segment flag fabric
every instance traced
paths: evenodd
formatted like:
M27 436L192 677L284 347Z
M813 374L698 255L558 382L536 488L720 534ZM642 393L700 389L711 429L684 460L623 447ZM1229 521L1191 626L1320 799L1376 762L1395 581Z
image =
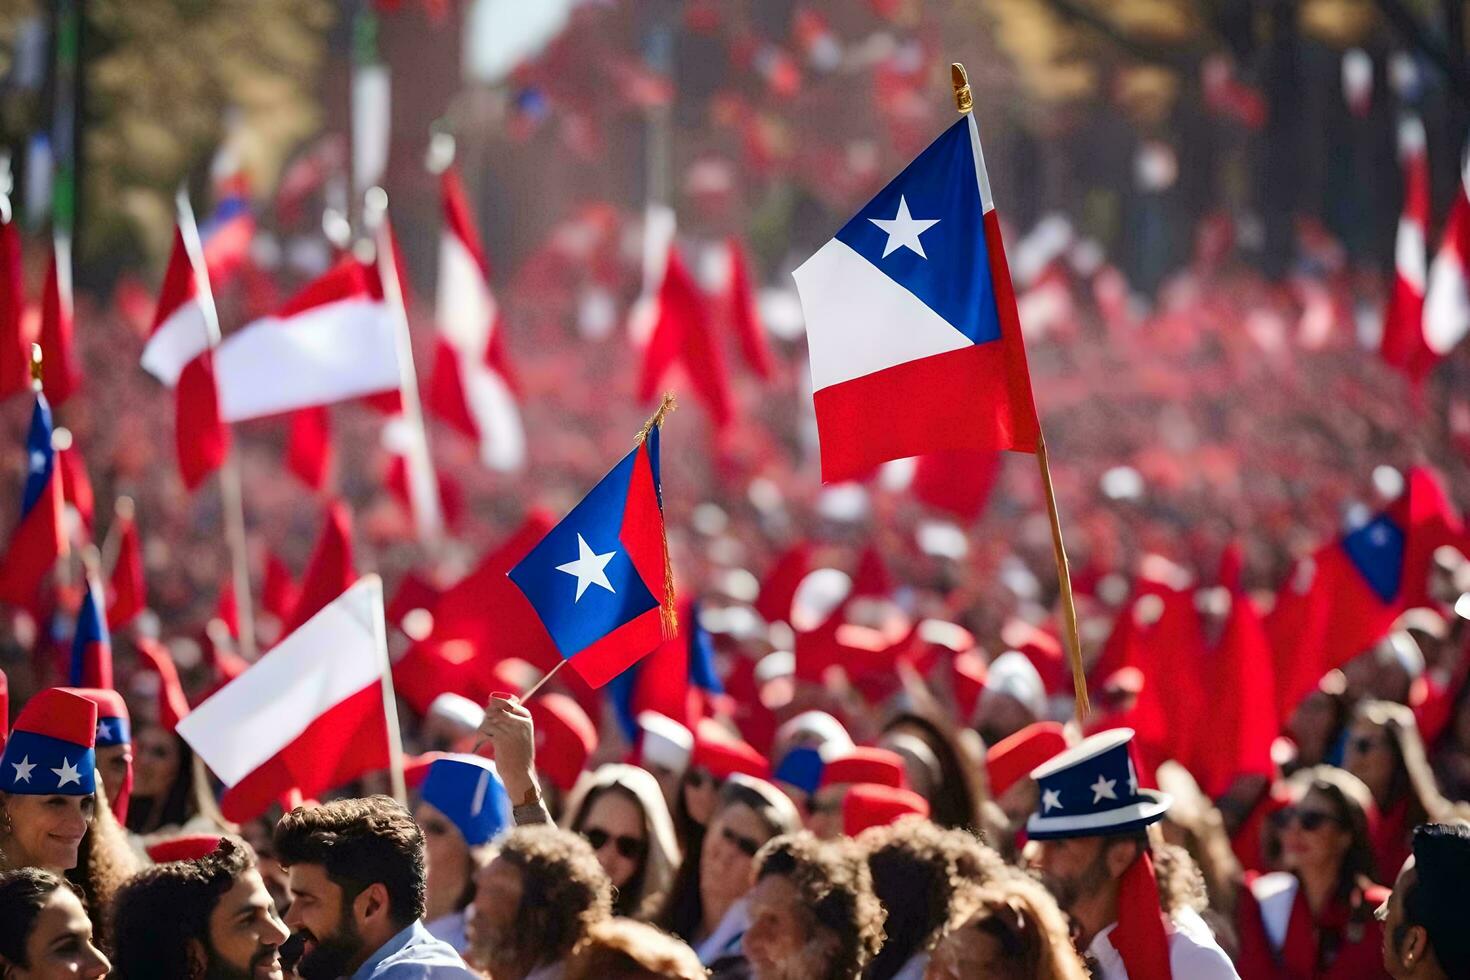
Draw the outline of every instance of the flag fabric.
M700 717L707 715L708 699L725 694L717 672L712 638L700 623L698 603L690 601L680 609L678 633L663 642L645 658L634 663L606 684L606 691L624 735L631 741L637 741L640 729L637 719L642 712L651 711L676 720L692 729Z
M1429 168L1424 127L1415 116L1401 121L1399 132L1399 156L1404 176L1404 200L1395 240L1395 277L1385 317L1380 353L1385 362L1403 371L1416 383L1421 382L1440 358L1425 341L1424 324L1425 291L1427 275L1426 238L1430 212Z
M283 623L294 609L300 599L300 590L285 562L276 554L272 553L267 555L267 563L262 594L262 608Z
M21 240L14 220L0 220L0 399L30 389L30 339L26 334L23 317L25 304ZM9 214L8 210L0 208L0 219Z
M1424 303L1423 337L1425 345L1434 356L1443 356L1455 347L1470 329L1470 156L1464 162L1460 181L1444 230L1440 246L1430 267Z
M358 580L353 564L353 550L351 532L351 514L346 504L340 501L333 501L327 506L323 526L301 583L299 597L290 617L283 623L283 633L291 633Z
M1206 794L1214 799L1224 795L1238 776L1260 776L1269 781L1275 772L1269 749L1279 730L1274 701L1275 688L1272 649L1263 621L1252 600L1241 590L1235 588L1221 638L1215 648L1207 654L1201 687L1212 693L1207 715L1193 726L1197 732L1208 723L1209 737L1196 737L1190 759L1183 760Z
M745 362L762 380L770 380L774 372L773 360L766 342L764 330L759 318L754 290L750 278L745 250L737 238L731 237L727 243L730 264L728 302L729 314Z
M101 586L89 576L73 635L71 651L69 684L73 687L113 689L113 667L110 635L103 612L104 604Z
M509 572L512 581L528 599L562 656L589 685L599 688L665 640L665 624L673 618L671 576L668 569L659 474L659 425L653 425L643 440Z
M140 539L135 519L130 515L119 515L117 519L120 525L118 554L110 578L110 603L107 609L107 626L109 630L121 628L129 623L147 607L147 593Z
M81 379L74 339L71 244L65 236L58 235L54 237L44 288L41 309L40 343L43 350L45 367L43 390L52 404L58 406L64 404L79 387Z
M670 245L661 286L657 295L654 326L645 348L638 389L640 401L652 402L669 372L677 365L681 366L716 429L724 429L733 419L731 396L723 349L713 328L707 302L694 281L676 247Z
M60 427L55 433L57 463L61 477L63 501L75 511L84 530L90 534L95 516L95 495L81 453L76 447L68 430Z
M324 405L301 409L291 414L286 451L286 467L309 488L320 491L326 488L332 461L331 424L329 411Z
M507 354L503 314L489 286L490 269L457 170L451 165L440 176L445 220L440 240L437 306L438 331L427 408L478 444L483 465L498 471L516 471L525 465L526 441L516 397L516 383Z
M376 271L348 255L271 315L250 323L223 340L214 355L222 418L231 422L273 415L396 390L400 383L395 319L385 303L381 282Z
M140 363L163 384L175 390L175 443L180 472L187 488L194 489L226 460L230 444L230 431L221 419L213 350L196 270L187 249L182 229L176 228L173 244L150 334Z
M1039 431L1012 285L973 116L968 114L939 137L794 273L806 319L823 480L830 482L854 477L887 460L947 450L1037 450Z
M945 512L959 520L969 523L978 519L988 503L1002 467L1003 457L994 452L950 451L927 454L918 458L909 491L913 496L933 509Z
M63 503L61 483L52 442L52 413L44 394L37 391L26 443L28 467L20 508L20 518L13 531L4 558L0 563L0 600L29 607L36 601L41 583L59 557L67 552L67 543L63 528Z
M235 278L247 263L255 230L255 219L249 205L248 188L242 176L236 175L219 183L215 189L215 206L212 212L200 226L199 231L204 263L211 282L223 287Z
M316 797L370 772L386 768L390 761L382 679L389 662L383 637L381 580L375 575L365 577L330 602L243 673L212 695L178 723L177 731L227 787L220 802L224 817L240 823L258 816L294 787L305 797Z
M800 541L789 548L776 559L761 581L754 608L767 623L789 622L794 597L801 582L812 569L813 551L811 544L805 541Z

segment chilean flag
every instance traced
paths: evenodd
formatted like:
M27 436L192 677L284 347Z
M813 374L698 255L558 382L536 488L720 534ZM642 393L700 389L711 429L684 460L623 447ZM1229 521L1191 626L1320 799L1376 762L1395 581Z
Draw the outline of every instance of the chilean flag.
M70 665L69 686L77 687L113 689L113 666L110 634L102 611L104 607L101 588L88 576L88 584L79 613L73 637Z
M1470 329L1470 157L1467 157L1455 197L1444 230L1441 244L1430 267L1424 305L1423 340L1433 355L1443 356L1456 346Z
M255 231L255 220L250 208L243 180L226 180L216 190L219 195L213 212L200 226L200 237L205 266L212 282L226 284L240 271L248 258Z
M44 395L38 390L27 438L27 475L21 502L20 517L0 566L0 600L28 608L35 602L41 582L60 556L67 552L67 543L63 528L63 501L61 483L52 442L52 421L51 410Z
M437 303L439 328L428 398L429 409L478 444L482 463L497 471L515 471L524 467L526 452L525 435L515 394L515 382L504 344L504 317L488 285L489 267L457 172L452 165L441 174L445 226L441 235Z
M151 331L141 359L142 367L176 392L176 420L175 441L181 476L191 491L224 462L230 446L230 430L221 420L210 334L196 272L181 229L177 228Z
M689 603L681 610L678 634L666 640L646 658L634 664L610 681L607 688L618 722L629 741L636 741L639 731L637 716L644 711L653 711L679 721L692 729L704 712L706 700L725 694L717 671L712 638L699 622L698 603Z
M643 442L621 460L607 476L508 573L512 581L529 600L560 653L589 685L600 688L664 641L673 612L659 477L659 427L654 425Z
M1040 435L1014 295L974 119L968 113L946 131L794 273L806 319L824 482L855 478L887 460L947 450L1036 451Z
M1428 346L1424 332L1424 313L1427 272L1426 235L1430 209L1429 169L1424 128L1416 117L1408 117L1401 123L1399 133L1399 155L1404 174L1404 203L1397 229L1395 248L1395 280L1385 319L1380 353L1385 362L1403 371L1417 383L1421 382L1441 357Z

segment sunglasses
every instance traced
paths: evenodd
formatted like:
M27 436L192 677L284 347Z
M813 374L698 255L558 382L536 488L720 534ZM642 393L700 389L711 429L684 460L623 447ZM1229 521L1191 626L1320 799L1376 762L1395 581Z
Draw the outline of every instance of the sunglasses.
M762 843L739 834L726 827L722 829L722 834L725 840L737 848L748 857L753 858L762 846Z
M718 787L721 783L708 770L701 768L692 768L686 772L686 779L689 786L695 789L701 789L708 783Z
M1293 807L1287 807L1274 814L1272 820L1278 827L1283 828L1294 821L1303 831L1314 832L1329 824L1336 825L1341 825L1342 821L1334 815L1318 810L1303 810Z
M1368 754L1384 746L1383 742L1380 738L1373 736L1361 736L1348 742L1348 747L1359 754Z
M598 828L589 828L584 830L582 834L594 851L600 851L609 841L613 843L618 854L625 859L633 860L639 858L645 850L646 842L641 839L625 835L614 836L604 829Z

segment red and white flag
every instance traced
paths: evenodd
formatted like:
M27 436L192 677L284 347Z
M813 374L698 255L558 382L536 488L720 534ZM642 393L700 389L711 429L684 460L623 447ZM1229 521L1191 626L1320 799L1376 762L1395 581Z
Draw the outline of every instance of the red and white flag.
M1423 340L1435 356L1443 356L1456 346L1470 329L1470 156L1462 170L1461 181L1447 221L1441 245L1430 267L1424 305Z
M431 411L478 444L482 462L497 471L516 471L525 465L526 441L504 339L503 315L489 286L489 268L458 173L451 164L440 174L445 223L441 234L437 300L438 331L428 402Z
M1424 127L1419 119L1411 116L1402 120L1399 131L1399 155L1404 177L1404 203L1397 229L1395 249L1395 277L1392 294L1385 315L1380 353L1385 362L1401 370L1417 383L1432 369L1440 357L1426 344L1424 311L1427 273L1427 252L1426 233L1430 209L1429 169Z
M222 418L232 423L397 390L400 384L395 319L388 308L377 272L348 255L333 268L299 292L276 313L253 322L224 339L214 354Z
M390 665L386 646L381 580L374 574L358 581L241 674L180 720L177 731L227 787L220 804L225 817L238 823L260 815L294 788L305 797L317 797L365 774L387 768L392 756L383 677Z

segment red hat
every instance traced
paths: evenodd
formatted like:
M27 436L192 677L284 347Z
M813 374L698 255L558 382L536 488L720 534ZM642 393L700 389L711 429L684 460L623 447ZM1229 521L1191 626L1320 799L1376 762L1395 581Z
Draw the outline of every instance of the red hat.
M965 725L973 716L986 681L988 671L985 661L978 653L968 651L954 655L952 663L953 687L960 722Z
M890 750L879 748L858 746L829 760L824 767L818 788L840 784L874 784L897 789L907 788L904 764L901 756Z
M149 858L157 864L162 864L176 861L197 860L215 852L222 840L220 835L196 834L173 838L148 845L146 849Z
M1067 748L1063 724L1048 721L1031 724L994 744L986 753L986 766L992 797L998 797L1037 767L1059 754Z
M8 679L4 671L0 669L0 750L3 750L6 736L9 730L9 702Z
M892 824L900 818L912 814L927 818L930 813L929 803L922 796L910 790L882 785L861 784L851 787L845 795L843 802L843 833L848 836L856 836L868 828Z
M749 744L737 738L715 740L708 737L701 731L696 734L690 766L706 768L716 779L723 780L736 772L762 779L770 779L770 768L768 760Z
M536 766L562 792L570 791L599 742L596 726L577 702L565 694L553 692L543 694L526 705L532 717L536 735Z
M119 692L105 688L84 688L62 687L68 692L92 701L98 708L98 725L96 743L98 748L130 742L130 717L125 701Z
M180 721L189 714L190 707L178 675L177 669L169 652L163 645L149 638L139 636L134 638L134 645L141 659L142 665L154 671L159 677L158 710L158 722L161 727L172 734Z
M0 758L0 791L17 794L86 796L95 793L95 745L98 707L92 701L60 688L49 688L37 692L23 706Z

